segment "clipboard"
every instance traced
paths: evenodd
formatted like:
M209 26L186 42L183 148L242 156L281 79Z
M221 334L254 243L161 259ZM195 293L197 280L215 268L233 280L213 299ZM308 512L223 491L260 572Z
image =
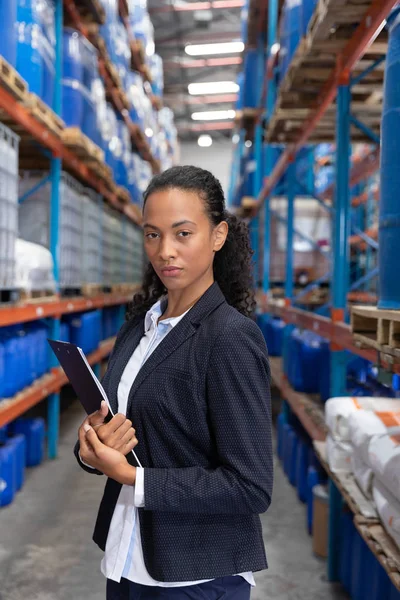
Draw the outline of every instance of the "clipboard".
M47 339L52 349L69 380L76 394L87 414L89 415L99 410L102 400L106 401L109 409L105 422L109 422L114 415L105 391L88 362L86 357L81 348L70 343ZM142 466L133 449L132 452L138 467Z

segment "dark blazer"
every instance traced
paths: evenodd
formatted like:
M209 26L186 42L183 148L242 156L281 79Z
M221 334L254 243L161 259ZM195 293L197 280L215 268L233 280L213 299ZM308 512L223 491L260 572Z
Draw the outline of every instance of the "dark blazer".
M127 412L134 425L139 442L135 451L144 468L145 508L138 509L145 566L155 580L165 582L207 579L267 568L260 517L270 506L273 477L271 432L270 373L266 344L258 326L227 303L218 285L214 283L193 307L168 334L141 368L130 391ZM144 314L124 324L120 331L103 380L113 411L117 412L117 388L126 365L144 333ZM104 550L113 513L121 487L115 480L108 479L98 515L93 540ZM77 444L75 453L79 461Z

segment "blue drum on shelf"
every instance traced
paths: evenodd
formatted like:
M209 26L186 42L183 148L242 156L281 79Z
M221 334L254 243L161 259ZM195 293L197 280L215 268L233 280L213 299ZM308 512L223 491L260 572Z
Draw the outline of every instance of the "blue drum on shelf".
M6 506L12 503L14 499L16 491L16 460L17 450L16 446L6 444L5 446L0 447L0 506Z
M353 513L347 510L342 512L340 520L340 529L341 533L340 540L340 554L339 575L341 583L349 594L351 593L352 563L352 547L353 541L356 531L353 520Z
M374 556L361 536L356 529L354 536L352 547L352 562L351 585L351 596L353 600L365 600L369 595L371 584L371 574L374 566L373 561L375 560Z
M288 477L289 481L292 486L296 486L297 480L297 458L298 446L299 438L297 432L293 429L289 434L289 452Z
M43 49L42 53L43 61L43 82L42 99L49 107L53 107L54 93L55 71L55 53L54 49L44 37L43 42Z
M84 55L82 49L83 46L81 34L76 30L69 28L64 28L63 35L63 77L66 78L78 81L79 83L83 83L84 75L84 70L83 59Z
M31 467L38 466L43 460L44 454L45 432L45 424L42 418L27 419L18 419L13 425L13 430L14 434L21 434L25 436L26 440L26 451L25 458L27 467Z
M310 535L312 534L313 520L313 487L324 482L324 479L321 475L319 469L314 466L310 465L308 468L307 477L307 525L308 531Z
M5 375L3 383L3 395L5 398L14 396L21 387L20 382L20 374L18 366L18 343L15 334L8 329L2 331L2 336L1 336L4 353L4 373Z
M40 27L38 23L17 22L17 55L16 68L19 73L25 80L28 84L30 92L34 93L41 97L43 86L43 66L42 53L43 35Z
M299 438L296 461L296 481L298 497L302 503L307 503L307 477L309 462L309 446L304 439Z
M67 127L81 127L84 116L84 108L83 89L82 84L76 80L64 78L62 81L62 117Z
M400 212L398 198L398 192L400 184L400 173L397 160L400 150L400 88L398 84L400 75L400 8L396 8L388 18L389 30L389 45L386 59L382 127L381 152L381 187L379 223L379 251L378 255L380 284L379 289L380 295L378 305L379 309L400 309L400 281L398 277L393 276L393 267L400 253Z
M243 99L245 108L255 108L258 104L258 97L260 93L258 78L258 51L255 49L248 49L244 59L244 95Z
M15 460L14 464L15 486L16 491L19 491L22 487L24 483L25 477L26 455L26 439L23 434L19 434L12 437L7 441L7 445L15 447Z
M17 4L15 0L10 1L4 0L0 2L0 54L14 67L16 66L17 48L16 28L17 16Z
M281 412L278 416L277 419L277 453L278 457L282 462L283 456L283 429L285 422L286 424L286 419L284 413Z

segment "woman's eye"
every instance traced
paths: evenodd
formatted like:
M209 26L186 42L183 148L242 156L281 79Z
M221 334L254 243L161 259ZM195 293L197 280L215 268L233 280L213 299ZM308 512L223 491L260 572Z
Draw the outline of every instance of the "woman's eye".
M189 237L191 234L191 232L187 231L181 231L183 232L179 232L178 235L181 235L183 237Z
M158 235L155 233L149 233L144 236L148 239L156 239L154 238Z

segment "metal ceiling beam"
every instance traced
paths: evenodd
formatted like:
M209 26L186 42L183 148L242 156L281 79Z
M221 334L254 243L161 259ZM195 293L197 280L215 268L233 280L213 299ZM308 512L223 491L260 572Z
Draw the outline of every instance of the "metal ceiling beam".
M212 1L208 1L184 3L180 4L176 3L155 7L149 10L150 14L173 12L188 12L208 10L213 10L211 9L220 10L227 9L242 8L245 4L244 0L216 0Z
M212 131L217 130L230 130L234 129L235 125L234 121L226 121L221 122L214 122L198 123L190 125L182 126L178 126L179 131L204 132Z
M185 29L184 36L178 42L180 44L184 45L188 44L207 43L240 40L240 35L239 31L227 31L211 32L204 30L200 35L190 35L190 37L186 37L188 32ZM166 37L155 40L157 49L163 46L175 46L177 45L177 32Z
M204 59L192 60L168 60L164 61L164 67L173 68L181 68L188 69L192 68L219 67L238 65L242 64L243 61L241 57L221 57L219 58Z
M211 104L234 103L237 101L237 94L209 95L211 96L199 96L179 95L173 94L169 95L164 93L164 97L167 102L172 104L173 102L180 103L186 103L190 105L204 105Z

